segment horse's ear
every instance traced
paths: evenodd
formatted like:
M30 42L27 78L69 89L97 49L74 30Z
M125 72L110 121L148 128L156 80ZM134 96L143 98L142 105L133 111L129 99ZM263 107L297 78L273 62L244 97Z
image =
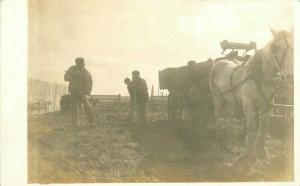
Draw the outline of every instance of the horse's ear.
M270 27L270 30L274 38L275 36L276 38L277 31L274 29Z
M294 33L294 28L292 26L291 31L292 36Z

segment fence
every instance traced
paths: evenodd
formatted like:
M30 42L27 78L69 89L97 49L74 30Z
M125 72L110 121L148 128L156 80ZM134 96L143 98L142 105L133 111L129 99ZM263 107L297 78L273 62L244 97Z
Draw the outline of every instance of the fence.
M294 105L293 94L289 95L276 95L274 99L273 100L273 107L272 112L269 119L270 119L269 131L271 135L279 139L283 142L285 151L285 162L286 166L285 167L291 170L293 170L294 160L294 155L293 157L294 151Z
M28 113L31 114L36 114L40 113L51 112L59 110L60 106L60 99L62 95L68 93L67 86L66 86L54 83L50 83L46 81L44 81L33 79L29 79L28 82Z
M120 94L116 95L92 95L92 98L98 102L99 104L99 102L102 103L113 103L120 104L122 103L122 99Z
M120 104L129 102L130 98L129 96L122 96L119 94L117 95L92 95L92 98L98 102L103 103L113 103ZM153 96L149 98L148 104L153 105L162 106L167 105L167 96Z

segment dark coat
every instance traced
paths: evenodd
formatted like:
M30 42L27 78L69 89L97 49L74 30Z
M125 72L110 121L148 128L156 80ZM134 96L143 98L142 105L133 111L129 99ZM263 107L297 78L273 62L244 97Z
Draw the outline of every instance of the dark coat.
M133 88L135 101L138 103L139 102L144 102L148 101L148 96L149 98L147 84L145 80L141 78L137 78L132 81L132 86Z
M127 85L128 92L130 96L130 102L133 103L134 103L135 99L134 96L134 92L132 83L128 84L130 85Z
M67 81L69 81L69 91L71 94L84 95L88 95L91 93L93 84L92 78L90 72L85 68L84 68L81 70L79 69L75 66L71 66L66 72L64 76L64 80Z

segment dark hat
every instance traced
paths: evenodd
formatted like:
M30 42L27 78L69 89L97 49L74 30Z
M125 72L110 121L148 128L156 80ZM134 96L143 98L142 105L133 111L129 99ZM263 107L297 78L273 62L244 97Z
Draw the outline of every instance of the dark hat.
M78 64L84 64L84 58L80 57L78 57L75 59L75 63Z
M131 78L126 77L124 80L124 83L132 81L129 79Z
M137 70L133 70L135 71L132 71L132 75L135 76L139 76L140 74L141 73Z
M197 64L195 63L197 62L193 60L189 60L191 61L188 61L187 65L188 63L188 67L189 66Z

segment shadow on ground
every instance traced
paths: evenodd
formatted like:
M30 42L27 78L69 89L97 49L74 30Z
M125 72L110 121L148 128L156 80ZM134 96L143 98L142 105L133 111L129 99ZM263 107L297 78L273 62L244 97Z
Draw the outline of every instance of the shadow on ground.
M268 161L249 167L242 164L238 166L233 166L237 159L244 151L242 145L235 145L231 151L223 151L217 143L215 131L201 124L182 122L167 122L163 113L153 116L156 120L152 120L144 125L129 123L126 119L126 113L122 107L117 107L98 111L100 121L97 126L91 127L84 125L78 128L72 128L69 114L62 115L58 112L42 115L30 116L28 122L28 177L29 183L85 183L108 182L208 182L231 181L284 181L291 180L292 172L286 165L283 145L281 141L271 138L267 139L270 152L270 157Z

